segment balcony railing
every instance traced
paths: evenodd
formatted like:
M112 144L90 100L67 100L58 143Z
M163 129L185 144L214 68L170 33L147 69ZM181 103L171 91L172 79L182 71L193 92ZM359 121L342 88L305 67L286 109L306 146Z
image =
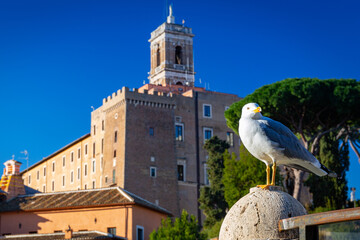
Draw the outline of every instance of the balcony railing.
M336 239L332 237L327 238L325 235L323 238L319 238L319 226L326 226L329 224L344 222L348 222L358 220L360 220L360 207L354 208L339 210L331 211L320 213L311 214L295 217L279 220L279 230L282 231L293 229L299 229L299 240L307 240ZM338 239L360 239L360 223L356 222L355 226L359 229L353 229L351 233L347 231L347 235L352 236L349 238L339 237Z

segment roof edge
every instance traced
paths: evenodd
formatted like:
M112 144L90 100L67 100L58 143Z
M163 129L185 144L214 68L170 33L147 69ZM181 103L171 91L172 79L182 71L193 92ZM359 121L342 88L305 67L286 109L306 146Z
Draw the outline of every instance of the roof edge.
M53 153L39 161L27 168L20 172L20 174L23 174L24 172L29 170L37 166L46 161L52 157L56 155L70 147L81 141L90 136L90 133L88 133L70 143Z

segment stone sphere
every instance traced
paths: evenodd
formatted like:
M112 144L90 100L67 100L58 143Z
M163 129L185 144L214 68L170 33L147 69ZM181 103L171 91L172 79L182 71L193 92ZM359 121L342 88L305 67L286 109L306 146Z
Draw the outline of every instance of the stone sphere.
M275 239L291 239L298 238L298 230L292 230L283 232L279 232L278 227L279 220L296 216L305 215L306 211L302 204L285 192L281 191L282 188L274 186L267 190L256 187L250 189L250 193L245 196L235 203L226 215L221 227L219 236L219 240L234 240Z

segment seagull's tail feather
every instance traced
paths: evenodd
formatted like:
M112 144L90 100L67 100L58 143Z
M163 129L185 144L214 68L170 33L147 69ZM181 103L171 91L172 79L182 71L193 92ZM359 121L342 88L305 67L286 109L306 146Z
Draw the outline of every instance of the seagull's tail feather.
M321 169L325 171L329 177L335 177L336 179L337 175L335 172L334 172L330 170L322 164L321 165Z

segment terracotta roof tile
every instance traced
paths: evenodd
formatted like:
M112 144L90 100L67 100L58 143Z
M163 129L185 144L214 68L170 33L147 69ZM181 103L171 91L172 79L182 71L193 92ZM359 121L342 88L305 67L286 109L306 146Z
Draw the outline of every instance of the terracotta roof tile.
M100 207L106 205L136 204L170 215L172 214L166 210L138 196L118 187L107 188L87 190L69 191L65 192L43 193L39 193L28 195L21 195L6 202L0 203L0 212L25 211L34 211L54 209L75 208L96 207Z

